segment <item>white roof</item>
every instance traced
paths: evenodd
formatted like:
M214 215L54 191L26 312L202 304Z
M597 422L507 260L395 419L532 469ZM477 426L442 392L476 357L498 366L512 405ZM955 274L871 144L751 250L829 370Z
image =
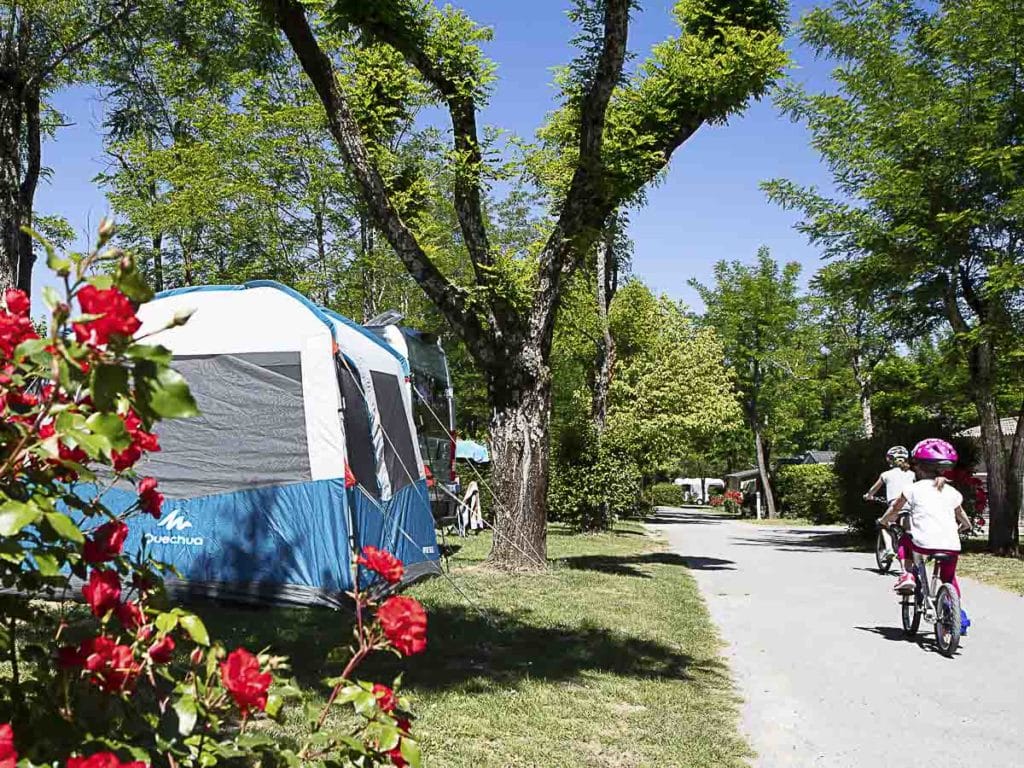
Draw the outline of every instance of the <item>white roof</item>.
M1000 429L1003 436L1013 436L1016 432L1017 418L1012 417L1010 418L1004 418L1000 419ZM981 437L981 430L980 425L962 431L957 435L964 437Z

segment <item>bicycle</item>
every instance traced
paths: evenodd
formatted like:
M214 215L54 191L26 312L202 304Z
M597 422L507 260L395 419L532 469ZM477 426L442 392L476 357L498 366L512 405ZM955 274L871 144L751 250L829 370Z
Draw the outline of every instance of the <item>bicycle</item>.
M901 612L904 631L909 638L917 633L922 619L933 624L936 643L940 653L947 657L952 657L958 648L961 637L961 607L959 595L952 584L942 583L939 578L940 565L954 556L949 554L931 554L926 557L915 551L912 571L917 579L914 593L901 595ZM934 562L931 577L927 573L928 561Z
M897 519L886 528L892 538L892 548L886 539L885 530L879 525L876 540L875 552L876 564L880 573L885 574L889 572L896 557L895 549L898 545L905 531L904 527L901 522L905 515L901 514ZM888 506L890 502L881 497L871 497L871 501Z

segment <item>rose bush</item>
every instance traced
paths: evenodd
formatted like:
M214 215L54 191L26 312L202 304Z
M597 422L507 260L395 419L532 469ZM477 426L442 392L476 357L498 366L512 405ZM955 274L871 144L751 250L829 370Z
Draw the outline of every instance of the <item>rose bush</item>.
M47 286L42 295L50 314L47 337L41 338L29 317L29 298L13 288L4 294L0 313L0 583L9 593L0 597L0 657L7 669L0 678L7 694L0 698L0 768L119 768L237 765L286 766L419 765L420 751L412 732L409 704L396 688L352 679L356 669L370 654L386 650L405 656L421 652L426 646L426 613L415 599L386 592L402 579L403 563L387 552L369 549L353 554L355 622L348 660L340 676L332 680L325 706L305 706L311 733L302 744L271 738L252 721L281 716L284 704L302 699L300 688L288 680L286 659L237 647L230 652L212 640L199 617L168 603L162 580L165 567L125 548L131 516L147 514L160 518L163 499L157 479L137 476L134 467L145 454L160 451L156 422L198 412L184 381L170 366L171 352L151 342L161 329L139 338L138 304L152 297L131 256L107 245L113 228L104 221L95 251L62 256L46 243L47 263L63 284L63 293ZM119 516L102 504L102 490L113 486L134 487L139 501ZM359 590L361 565L383 589ZM89 611L53 602L78 593ZM327 727L328 713L347 706L348 716ZM180 314L167 327L188 322Z

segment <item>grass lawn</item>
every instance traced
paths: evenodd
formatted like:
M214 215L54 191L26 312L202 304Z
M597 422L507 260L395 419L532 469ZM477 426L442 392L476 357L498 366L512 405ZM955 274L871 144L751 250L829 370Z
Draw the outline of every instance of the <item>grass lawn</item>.
M364 669L364 678L388 680L400 670L419 717L415 725L430 765L450 767L667 766L743 766L750 749L737 731L737 701L729 673L719 655L720 643L694 582L682 562L634 524L623 524L610 534L573 536L555 526L549 538L550 570L543 574L514 576L494 572L481 565L490 543L487 535L453 541L452 580L438 577L412 589L429 611L429 650L402 663L388 661ZM323 664L328 649L349 637L344 615L320 610L255 610L199 606L214 636L255 649L267 646L292 658L298 681L322 698L325 691L319 680L338 671L338 661ZM306 726L297 712L284 726L281 738L298 737Z
M1024 558L998 557L983 551L985 546L982 540L972 540L967 542L966 548L959 560L957 567L958 575L974 578L979 581L1006 589L1020 595L1024 595Z

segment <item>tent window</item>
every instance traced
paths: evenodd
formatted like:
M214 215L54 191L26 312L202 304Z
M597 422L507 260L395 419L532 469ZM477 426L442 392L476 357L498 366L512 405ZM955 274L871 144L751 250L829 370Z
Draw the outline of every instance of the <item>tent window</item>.
M186 379L200 409L200 415L189 419L164 421L156 425L162 451L147 456L139 467L139 473L158 477L162 491L170 497L186 498L226 493L259 487L312 480L308 452L299 353L278 353L267 368L253 362L248 355L217 355L174 358L174 366Z
M379 371L372 371L371 374L382 427L386 435L384 442L384 450L385 464L393 492L396 492L420 477L422 470L417 466L415 449L399 381L396 376Z
M375 459L367 404L359 383L355 377L359 375L352 364L339 358L337 365L339 382L343 399L343 418L349 466L359 485L373 495L379 498L379 490L376 475Z

